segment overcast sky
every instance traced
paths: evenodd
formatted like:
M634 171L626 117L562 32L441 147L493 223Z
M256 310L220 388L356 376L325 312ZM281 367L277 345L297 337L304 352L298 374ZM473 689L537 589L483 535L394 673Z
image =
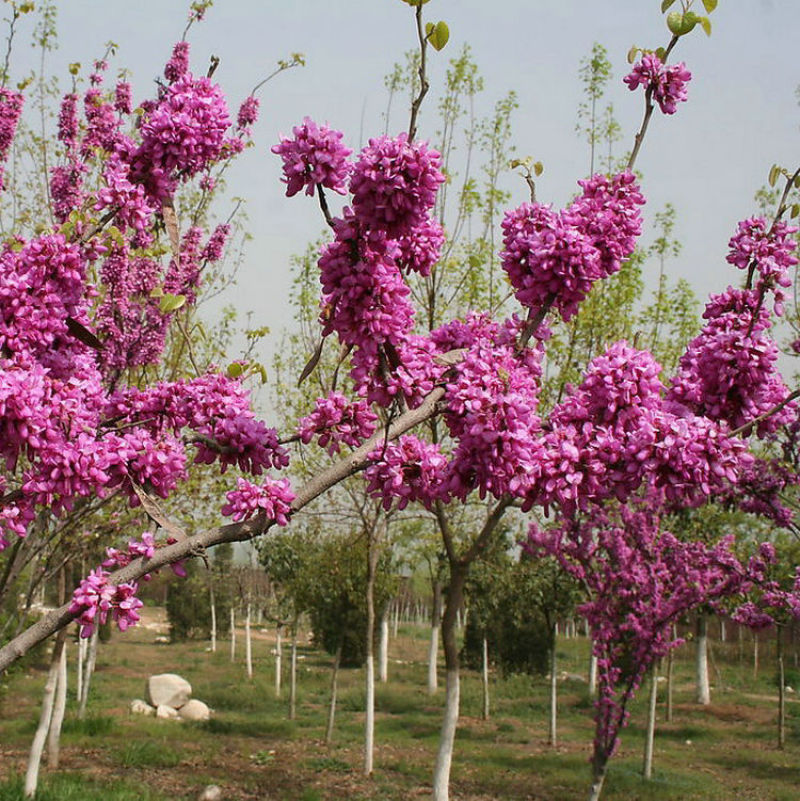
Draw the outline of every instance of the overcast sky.
M288 259L321 231L321 219L313 201L303 196L284 199L279 160L268 148L306 115L345 131L345 140L354 148L371 135L382 133L386 96L382 78L414 43L413 10L400 0L218 0L205 21L190 32L193 70L204 73L210 54L221 57L216 75L229 97L233 113L254 84L273 69L276 61L294 50L304 52L308 65L280 76L261 93L261 118L255 129L255 145L229 174L230 193L246 198L253 238L239 283L225 299L275 331L287 323ZM722 0L712 17L714 32L709 40L699 29L679 43L673 58L684 61L693 74L689 99L672 118L656 113L637 167L643 172L648 218L670 201L678 210L677 234L685 246L673 274L687 277L701 296L738 279L724 263L727 242L738 220L753 212L753 192L763 184L773 161L794 169L800 159L800 116L794 91L800 82L797 42L800 35L800 3L795 0ZM530 154L544 163L545 171L538 183L539 200L564 204L588 169L586 145L575 135L576 108L582 97L577 68L596 40L606 46L615 71L609 94L626 134L619 151L629 148L642 114L642 93L630 93L620 80L630 70L625 59L630 45L655 48L669 39L657 0L560 0L546 3L527 0L432 0L425 7L426 19L447 21L452 38L444 52L432 55L433 94L447 62L467 41L485 79L482 106L486 111L511 88L521 103L514 117L514 140L520 154ZM144 98L183 29L188 3L178 0L70 0L59 3L59 50L50 57L51 69L66 75L66 64L100 55L109 38L120 46L111 68L131 68L137 100ZM433 136L431 106L421 120L420 137ZM522 181L512 183L515 204L527 198ZM392 133L407 126L406 115L395 116Z

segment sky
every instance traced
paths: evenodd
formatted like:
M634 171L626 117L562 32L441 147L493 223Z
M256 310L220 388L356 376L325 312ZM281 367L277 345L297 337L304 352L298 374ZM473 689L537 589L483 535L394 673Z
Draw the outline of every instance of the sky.
M219 302L234 304L242 317L251 312L253 325L269 325L274 333L262 358L268 362L280 330L289 323L290 258L318 236L324 226L314 200L303 196L285 199L278 159L268 149L306 115L344 131L346 141L353 149L383 131L386 100L383 78L415 43L413 10L401 0L297 0L217 0L204 21L190 30L193 70L203 73L212 54L221 58L215 76L227 94L233 113L255 84L272 71L277 60L297 50L305 55L306 66L280 75L261 90L261 117L254 130L255 144L228 174L230 195L245 198L252 239L237 283ZM688 101L670 118L656 112L637 165L643 174L646 226L667 201L677 208L676 234L684 248L671 267L672 275L686 277L701 298L739 279L725 262L726 246L739 220L754 212L753 196L775 161L793 170L800 159L800 113L795 92L800 80L797 43L800 32L800 4L795 0L721 0L712 18L713 32L709 39L699 29L680 41L673 55L693 72ZM486 113L508 90L516 91L520 107L513 116L513 139L518 153L542 161L545 171L537 183L538 200L563 205L576 191L576 181L588 171L588 148L575 133L576 109L582 98L577 69L596 41L606 46L614 69L608 95L625 132L618 151L629 150L642 115L642 92L630 93L621 78L630 70L625 57L631 45L654 49L670 39L657 0L561 0L547 3L528 0L432 0L425 7L425 18L447 21L452 38L443 52L431 54L431 94L434 98L447 63L468 42L486 85L477 111ZM59 49L49 56L49 70L64 77L69 62L87 62L102 54L109 39L119 45L110 69L129 68L136 101L147 96L185 25L188 2L176 0L60 0L58 7ZM27 58L24 30L12 56L12 78L24 73ZM435 136L432 103L421 113L419 137ZM528 197L524 182L510 180L514 206ZM407 114L396 107L389 133L407 128ZM234 201L226 200L219 207L223 216Z

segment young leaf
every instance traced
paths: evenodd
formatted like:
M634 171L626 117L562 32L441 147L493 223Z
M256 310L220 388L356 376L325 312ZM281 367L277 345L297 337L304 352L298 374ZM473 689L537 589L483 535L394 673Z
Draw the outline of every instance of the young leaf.
M537 177L541 175L543 171L543 166L542 162L538 161L533 164L534 173Z
M161 298L159 304L159 310L161 314L167 314L176 311L184 306L186 302L186 298L185 295L178 295L166 293Z
M434 27L428 38L430 43L437 51L441 51L446 45L449 39L449 28L444 21L438 21Z
M627 62L632 65L636 59L637 55L640 49L634 45L630 49L627 54Z
M227 367L226 372L227 377L234 379L238 378L242 376L244 372L244 365L238 361L234 361Z
M683 21L683 15L679 12L671 12L667 17L667 26L671 33L677 36L682 35Z
M699 23L708 37L711 35L711 23L707 16L699 16L698 19Z
M662 0L661 7L661 12L664 13L674 4L675 0Z
M703 5L705 9L706 13L711 14L716 8L718 4L718 0L702 0Z
M780 168L777 164L773 164L769 172L768 181L770 187L774 187L777 181L780 172Z

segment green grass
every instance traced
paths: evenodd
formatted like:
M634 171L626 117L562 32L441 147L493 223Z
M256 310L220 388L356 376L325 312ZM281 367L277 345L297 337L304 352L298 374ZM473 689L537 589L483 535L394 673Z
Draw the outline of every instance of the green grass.
M428 794L439 737L444 686L432 697L426 690L427 627L405 626L400 643L393 640L389 683L376 687L376 771L370 780L361 776L364 715L364 672L352 669L340 671L339 700L333 746L323 743L329 691L330 657L304 647L298 678L297 720L288 720L288 681L281 698L274 697L274 667L267 642L255 642L255 677L247 680L241 660L231 665L226 647L211 655L200 642L154 646L151 635L134 630L102 646L87 718L79 721L72 698L68 706L62 743L64 772L48 773L44 767L39 801L95 800L191 801L207 783L221 784L226 801L259 798L287 801L399 801ZM775 749L774 675L769 647L762 643L759 675L755 676L746 640L740 658L738 643L714 644L713 705L707 710L692 703L692 646L683 646L675 663L674 722L663 721L664 686L660 687L654 779L646 782L640 776L646 701L643 695L632 704L630 726L623 732L620 752L612 761L603 797L607 801L785 801L795 800L800 756L800 704L790 696L786 751ZM547 746L548 682L542 676L491 676L491 719L481 721L482 695L480 676L464 670L461 687L462 712L453 759L451 796L462 801L534 798L538 801L572 801L588 793L592 702L582 681L571 679L559 683L559 747ZM44 672L37 669L12 674L0 705L0 736L6 775L21 774L37 717ZM128 701L141 696L147 674L168 671L184 674L194 686L194 696L210 704L215 714L207 723L185 724L129 715ZM580 638L559 642L559 670L579 676L586 672L587 640ZM0 801L21 801L21 780L13 778L0 785Z

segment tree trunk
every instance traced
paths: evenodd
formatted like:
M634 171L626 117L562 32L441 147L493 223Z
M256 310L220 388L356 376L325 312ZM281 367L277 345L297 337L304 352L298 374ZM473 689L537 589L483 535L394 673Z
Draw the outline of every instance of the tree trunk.
M784 656L783 649L782 626L776 626L776 649L778 669L778 748L782 750L785 746L785 716L786 709L785 686Z
M387 683L388 679L388 655L389 627L388 612L381 618L381 634L379 644L379 678L382 683Z
M231 662L235 661L236 638L235 629L235 612L233 607L231 607L230 612L230 658Z
M431 620L431 634L429 647L428 668L428 694L434 694L438 687L438 681L437 660L438 654L441 623L441 584L438 579L433 584L433 592L434 596L433 605L433 610Z
M245 628L245 653L246 669L248 678L253 678L252 653L251 626L251 607L249 602L246 607Z
M282 673L282 642L281 625L276 626L275 671L275 694L276 698L280 698L281 693Z
M38 784L38 778L41 760L52 718L59 673L61 668L61 660L66 633L66 629L62 629L56 636L49 671L44 690L39 723L32 743L25 777L24 790L25 796L31 798L35 795Z
M65 639L62 649L59 666L54 707L48 733L48 765L51 770L57 769L59 765L60 751L60 739L66 704L67 692L67 644Z
M325 741L328 745L332 744L334 725L337 697L338 679L338 675L342 652L343 647L343 643L340 642L335 655L332 668L331 687L329 709L325 737Z
M482 637L482 693L483 697L482 712L482 720L488 720L490 716L489 676L488 643L486 636Z
M82 694L79 707L79 719L85 719L91 681L95 669L99 637L99 631L96 626L88 643L88 656L83 681Z
M75 697L78 704L82 696L83 673L87 652L87 641L83 638L79 638L77 643L76 676Z
M594 767L592 783L590 791L589 801L598 801L600 797L602 790L606 774L606 763L599 767Z
M449 801L449 783L454 742L459 714L460 687L459 682L459 662L456 632L456 613L463 601L463 593L468 567L460 563L450 563L450 580L442 623L442 636L445 656L446 676L446 696L444 714L433 778L433 801Z
M590 640L590 646L592 649L590 656L587 689L591 698L595 698L597 694L597 657L594 652L593 647L593 641Z
M753 678L757 680L759 669L759 640L758 633L754 631L752 637L753 635Z
M643 765L643 777L647 780L652 779L652 774L654 743L656 713L658 676L655 664L651 670L651 681L647 723Z
M673 718L673 676L674 654L674 649L671 648L668 653L667 658L666 708L665 715L666 722L672 722ZM674 625L673 628L673 641L676 637L676 633Z
M213 583L209 583L210 604L211 618L211 651L216 652L217 630L216 610Z
M293 721L296 717L296 696L297 652L297 622L295 621L292 627L291 658L290 659L290 692L289 719Z
M703 705L709 705L711 701L709 680L708 661L707 616L703 613L698 613L696 621L696 636L695 645L696 667L696 703Z
M400 613L400 604L397 598L393 604L392 625L392 636L397 639L398 633Z
M373 528L368 533L366 600L367 621L366 632L366 699L365 722L364 761L364 775L369 776L373 773L374 751L375 697L375 662L374 658L375 624L376 617L374 595L377 567L379 555L381 527L385 522L376 518Z
M557 630L554 626L551 632L550 671L549 717L548 744L554 748L557 744L557 655L556 650Z

